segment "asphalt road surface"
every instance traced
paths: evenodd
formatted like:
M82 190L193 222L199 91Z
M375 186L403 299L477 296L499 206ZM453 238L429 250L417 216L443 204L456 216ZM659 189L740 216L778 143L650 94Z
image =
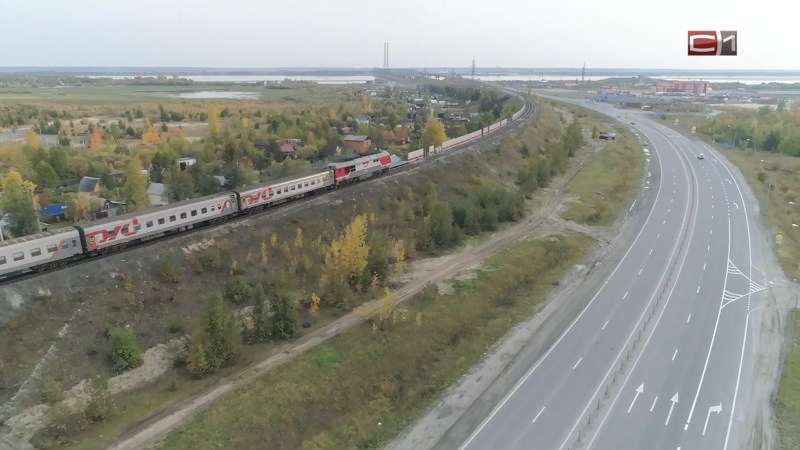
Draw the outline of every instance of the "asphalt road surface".
M687 138L637 113L621 112L606 105L577 102L626 121L648 145L648 188L657 190L655 202L638 236L607 280L572 324L463 442L459 449L667 449L736 449L737 430L746 415L746 388L753 372L749 323L758 311L769 282L758 266L763 251L751 237L755 216L746 206L740 180L728 170L727 162L704 144Z

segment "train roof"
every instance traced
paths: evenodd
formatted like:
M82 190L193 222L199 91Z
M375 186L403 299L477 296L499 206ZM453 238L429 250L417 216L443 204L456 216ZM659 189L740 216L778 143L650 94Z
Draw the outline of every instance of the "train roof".
M168 210L178 207L189 205L210 200L216 198L226 198L233 194L233 191L223 191L218 193L200 197L193 198L156 207L153 207L142 210L109 217L101 220L78 224L75 226L82 227L95 226L136 217L146 213L147 214Z
M37 233L17 238L6 240L0 242L0 248L9 246L20 243L39 239L58 235L60 234L77 233L77 230L71 227L67 227L59 229L45 232Z
M294 175L278 178L279 179L268 180L257 185L252 186L245 189L249 190L281 183L296 179L301 179L313 176L320 175L318 174L329 172L329 169L325 168L323 169L319 169L301 174Z

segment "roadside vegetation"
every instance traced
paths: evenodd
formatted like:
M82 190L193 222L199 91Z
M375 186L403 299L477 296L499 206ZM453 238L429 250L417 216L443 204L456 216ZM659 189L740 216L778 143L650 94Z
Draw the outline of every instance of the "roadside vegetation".
M800 312L794 310L791 315L790 328L791 340L788 344L781 380L775 401L775 411L781 448L786 449L800 448L800 422L798 418L800 414Z
M627 130L620 131L615 141L599 141L596 149L597 155L575 178L570 185L569 193L577 197L562 215L566 219L591 225L607 226L612 224L621 214L623 210L630 202L640 187L644 168L644 155L636 139Z
M440 296L432 287L401 307L395 306L391 292L387 291L378 317L302 356L221 401L189 424L171 435L159 448L169 449L238 448L262 448L265 442L273 449L316 448L380 448L405 428L449 386L483 357L485 351L515 323L530 315L564 273L585 256L592 243L587 237L557 236L520 243L491 258L473 280L453 281L455 293Z

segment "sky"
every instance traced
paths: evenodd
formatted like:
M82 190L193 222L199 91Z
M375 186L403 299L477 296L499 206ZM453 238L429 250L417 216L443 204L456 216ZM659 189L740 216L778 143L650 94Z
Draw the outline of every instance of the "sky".
M390 67L469 67L474 56L477 68L546 67L570 68L583 66L600 68L751 69L771 70L800 69L800 48L793 33L800 3L792 0L550 0L234 0L214 1L192 0L0 0L0 66L62 67L67 66L265 68L276 67L382 67L384 42L389 42ZM739 54L734 57L687 57L687 30L738 30Z

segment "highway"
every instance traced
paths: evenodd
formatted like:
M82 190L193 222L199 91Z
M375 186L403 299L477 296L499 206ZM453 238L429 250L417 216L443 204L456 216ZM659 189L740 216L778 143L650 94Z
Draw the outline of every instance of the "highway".
M741 386L748 386L753 370L749 323L758 312L768 281L758 267L764 249L754 248L751 223L758 217L747 207L741 181L728 169L727 162L706 145L683 136L637 113L622 113L610 106L578 101L582 105L635 124L634 129L649 145L647 189L657 189L653 206L632 245L580 314L458 447L462 450L491 449L729 449L736 448L737 428L743 422L748 398Z

